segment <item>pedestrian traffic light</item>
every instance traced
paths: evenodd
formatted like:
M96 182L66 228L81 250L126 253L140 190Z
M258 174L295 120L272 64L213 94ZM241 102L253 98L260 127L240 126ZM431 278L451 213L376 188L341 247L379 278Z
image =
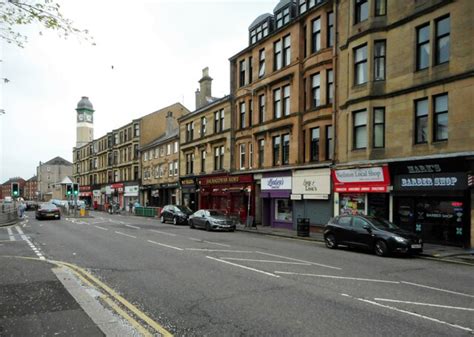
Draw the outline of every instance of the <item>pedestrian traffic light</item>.
M11 183L11 191L12 197L18 197L20 193L19 188L19 184L15 182L13 183Z
M74 196L78 196L79 192L79 184L75 183L73 185L73 192Z
M72 195L73 191L72 190L72 186L71 184L67 184L66 187L66 194L68 197Z

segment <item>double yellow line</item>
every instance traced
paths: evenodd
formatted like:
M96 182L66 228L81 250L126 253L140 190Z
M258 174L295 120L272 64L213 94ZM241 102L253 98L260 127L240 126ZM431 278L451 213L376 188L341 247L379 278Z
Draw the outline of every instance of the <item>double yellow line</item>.
M59 266L64 267L70 270L83 282L93 288L100 290L104 294L99 298L102 300L113 310L131 324L138 332L144 336L149 337L155 336L157 333L164 337L173 337L173 335L152 319L108 286L85 270L75 265L60 261L47 261ZM140 323L138 320L142 321L144 323ZM133 314L136 318L132 317Z

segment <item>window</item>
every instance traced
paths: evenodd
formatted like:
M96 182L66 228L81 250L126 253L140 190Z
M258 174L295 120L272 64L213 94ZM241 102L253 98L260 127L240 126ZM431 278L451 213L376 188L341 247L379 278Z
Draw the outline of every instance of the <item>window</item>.
M119 172L120 171L116 170L114 172L114 182L118 182L120 179Z
M283 26L283 14L284 13L280 12L276 14L276 27L279 28Z
M274 70L278 70L282 68L282 41L280 40L274 43Z
M265 143L264 139L259 139L258 144L259 160L258 164L259 168L262 168L264 165L264 147Z
M261 95L260 95L258 100L259 102L259 122L262 123L265 121L265 95L263 94Z
M427 143L428 137L428 98L415 101L415 144Z
M282 115L281 110L281 90L280 88L273 90L274 102L274 118L281 118Z
M245 70L246 72L245 65L245 60L241 60L239 63L239 83L240 87L244 86L245 84Z
M116 165L118 164L118 151L114 151L113 154L113 164ZM146 152L145 155L146 157Z
M201 117L201 137L204 137L206 133L206 129L207 121L206 117Z
M292 222L292 211L293 209L292 204L292 200L288 199L274 199L275 201L275 219L281 221Z
M174 175L177 176L178 176L178 162L176 159L174 162Z
M450 47L450 16L444 18L436 20L436 29L435 52L435 63L436 65L448 62L449 61Z
M192 174L194 170L193 171L194 157L194 153L188 153L190 154L186 154L186 174Z
M169 171L168 174L169 176L173 176L174 172L173 167L173 163L171 162L169 162L168 167Z
M303 57L306 58L307 56L307 27L305 24L303 27Z
M159 177L164 177L165 173L165 166L164 164L160 164L159 167Z
M170 155L171 153L171 144L167 144L167 155Z
M250 99L249 101L248 108L249 112L248 121L248 125L251 126L252 126L253 122L253 99Z
M245 128L245 117L246 109L245 102L241 102L240 104L239 102L240 119L240 128L243 129Z
M386 42L385 40L381 40L379 41L375 41L374 46L374 80L377 81L385 80L385 68Z
M217 133L223 131L224 127L224 110L222 109L220 110L215 112L214 115L214 132Z
M158 158L159 156L159 150L158 146L155 150L155 155L154 153L155 158Z
M114 136L114 143L115 145L119 144L119 135L117 132Z
M376 148L383 148L385 145L385 108L381 107L378 107L373 109L373 147Z
M442 95L436 96L434 98L434 141L443 141L448 139L448 97L447 93Z
M220 111L220 129L221 131L224 130L224 111L222 108Z
M283 87L283 95L284 93L283 102L283 113L286 117L287 116L290 114L290 86L288 85Z
M240 144L240 170L245 169L245 165L246 149L246 145L244 144Z
M138 159L139 155L139 146L138 144L134 144L134 159Z
M430 53L430 31L429 24L424 25L424 26L417 28L417 46L416 53L417 57L416 68L417 70L421 70L429 67L429 63Z
M219 125L220 114L219 111L215 111L217 112L214 112L214 133L216 133L220 132Z
M355 85L363 84L367 82L367 45L363 45L354 49L354 69L355 81Z
M205 172L206 171L205 168L206 155L206 151L204 150L202 150L201 153L201 172Z
M386 14L386 0L375 0L375 16L385 16Z
M282 136L282 164L289 164L289 159L290 145L290 141L289 134L286 134Z
M290 8L288 7L284 9L283 10L283 23L284 25L288 23L289 23L290 19Z
M249 79L248 80L249 83L252 83L253 79L253 58L251 57L249 57L248 62L248 70L249 68L248 75Z
M356 24L363 21L367 20L369 11L368 8L368 0L355 0L355 22Z
M186 124L186 141L188 142L193 140L194 126L194 122L191 122Z
M363 149L367 147L367 110L360 110L362 111L357 111L353 113L353 149Z
M140 131L139 124L134 124L134 136L136 137L140 136Z
M310 160L313 161L319 161L319 156L320 136L320 129L321 128L317 127L311 129L311 134L310 153Z
M259 78L263 77L265 74L265 49L261 49L259 52L259 65L258 74Z
M334 147L333 136L333 128L331 125L327 125L329 126L326 126L326 160L332 160L333 158Z
M311 76L312 96L312 108L314 108L320 106L321 102L320 97L320 74L318 73L316 74Z
M160 157L163 157L165 154L165 149L164 145L159 147L161 148L159 149L160 153Z
M280 136L276 136L274 137L273 138L273 164L274 166L279 165L281 164L280 157L280 145L281 139L280 141Z
M327 82L326 80L327 85L326 96L327 94L326 103L327 104L332 104L334 100L334 84L333 71L332 69L328 69L326 74L327 76Z
M283 38L283 66L286 66L290 64L291 60L291 37L292 36L288 35Z
M300 0L299 3L299 13L301 14L307 11L307 0Z
M253 143L249 143L248 145L249 149L249 168L252 169L253 165Z
M223 168L224 149L224 146L222 146L214 148L214 170L222 170Z
M174 144L174 153L177 153L178 151L178 141L175 141Z
M318 18L312 21L312 29L311 52L314 53L320 50L321 48L321 22L320 18Z
M333 47L334 45L334 14L333 12L329 12L327 15L327 46L329 47Z

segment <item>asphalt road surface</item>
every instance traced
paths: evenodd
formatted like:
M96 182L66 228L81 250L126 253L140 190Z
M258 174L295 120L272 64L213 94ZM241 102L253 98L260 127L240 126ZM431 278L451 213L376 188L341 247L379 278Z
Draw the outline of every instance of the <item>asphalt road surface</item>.
M381 258L369 253L345 249L329 250L319 243L286 239L241 232L210 232L162 223L155 219L94 213L92 218L37 221L30 211L28 220L18 227L32 244L24 243L31 256L66 262L82 268L119 294L168 331L176 336L443 336L474 336L474 268L467 266L409 257L395 257ZM10 237L7 228L0 228L0 233Z

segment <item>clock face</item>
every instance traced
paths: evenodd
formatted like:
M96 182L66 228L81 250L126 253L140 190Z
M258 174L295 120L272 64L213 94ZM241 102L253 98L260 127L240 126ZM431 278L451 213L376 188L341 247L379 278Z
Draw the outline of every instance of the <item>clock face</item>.
M79 114L78 116L78 120L81 121L85 120L84 119L84 115L83 114Z
M92 115L88 114L86 115L86 119L88 122L92 122Z

